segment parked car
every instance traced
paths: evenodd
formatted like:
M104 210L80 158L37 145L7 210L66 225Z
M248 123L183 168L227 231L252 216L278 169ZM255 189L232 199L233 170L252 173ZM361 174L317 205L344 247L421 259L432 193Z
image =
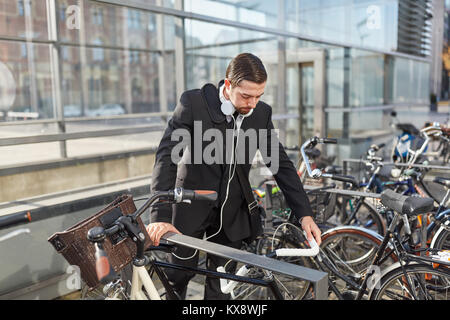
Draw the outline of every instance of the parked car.
M125 114L125 110L124 109L121 105L117 104L103 104L97 109L93 109L91 114L94 116L103 116L120 115Z
M78 105L65 105L63 108L64 117L80 117L81 115L81 107Z

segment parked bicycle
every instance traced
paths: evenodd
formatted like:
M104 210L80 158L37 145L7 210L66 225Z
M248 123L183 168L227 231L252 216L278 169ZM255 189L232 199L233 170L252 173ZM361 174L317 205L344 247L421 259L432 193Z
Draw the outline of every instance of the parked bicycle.
M409 197L397 194L393 191L388 189L381 194L381 203L389 210L394 211L394 218L388 228L386 235L382 237L371 230L353 226L341 226L326 231L323 235L319 254L314 258L300 258L290 262L317 268L329 273L330 298L345 299L380 299L384 297L380 292L385 292L392 275L399 275L402 270L409 274L414 274L426 271L438 278L432 278L425 287L430 297L448 299L449 288L438 283L445 283L449 280L448 269L444 264L436 271L433 267L433 263L438 263L435 257L440 257L446 251L430 248L422 248L416 249L417 240L411 230L411 222L417 221L416 217L430 211L433 207L433 200L428 198ZM261 253L267 250L273 251L278 245L284 247L294 245L301 242L295 221L290 221L289 228L281 228L267 233L260 241L259 246ZM398 229L406 229L404 234L399 234ZM414 296L418 298L424 298L424 294ZM437 285L440 292L433 291ZM428 254L428 258L417 253ZM414 283L410 281L409 285L413 287ZM373 291L380 287L382 291ZM417 263L417 267L411 266Z
M177 188L173 190L155 193L133 214L120 216L109 228L97 227L89 229L87 237L95 246L96 254L96 271L99 279L104 286L102 291L97 291L101 298L110 299L150 299L154 300L167 299L176 299L180 298L173 289L164 272L164 268L174 268L182 272L192 272L205 276L239 282L244 282L252 285L266 288L275 299L284 299L290 297L285 292L284 288L280 287L276 278L257 279L249 276L237 276L221 272L215 272L203 269L186 267L157 260L150 252L164 252L171 253L174 249L173 245L162 243L157 247L152 246L145 250L144 245L144 237L136 222L140 215L151 206L161 202L170 203L188 202L194 200L214 201L218 195L212 191L197 191ZM103 243L106 238L122 231L136 243L137 251L133 261L132 277L130 283L118 275L111 267L106 253L103 247ZM162 284L161 290L156 289L154 279Z
M248 264L244 264L237 269L236 276L245 277L251 277L252 279L267 280L273 281L277 283L279 290L277 293L282 295L280 297L274 296L267 287L257 286L245 282L229 281L225 279L221 279L221 289L224 294L231 294L231 299L254 300L270 300L275 298L279 298L293 300L299 300L303 298L309 286L309 282L294 278L281 274L277 274ZM289 263L299 257L312 257L318 255L319 248L314 239L307 241L303 231L303 241L293 248L281 248L263 254L267 257L280 259ZM217 271L226 273L226 265L218 267ZM307 247L306 242L311 247Z

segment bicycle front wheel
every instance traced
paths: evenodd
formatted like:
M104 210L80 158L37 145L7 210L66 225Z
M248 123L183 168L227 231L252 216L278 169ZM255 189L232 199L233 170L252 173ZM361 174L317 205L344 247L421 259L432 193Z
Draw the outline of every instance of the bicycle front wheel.
M450 272L448 268L444 268L434 269L431 265L425 264L412 264L407 266L395 268L381 277L379 284L371 291L370 299L375 300L448 300L450 297Z
M278 291L282 298L286 300L301 300L307 298L311 283L307 281L282 274L271 272L266 272L259 268L253 267L250 271L247 277L266 281L273 280ZM239 283L234 290L232 298L239 300L273 300L279 298L269 287L244 283ZM292 248L301 246L301 243L294 244L290 242L284 237L287 233L279 231L277 235L272 232L266 232L259 240L256 249L256 253L262 255L279 248ZM276 259L288 262L311 268L313 267L310 258L304 257L280 257ZM239 269L240 265L236 268Z
M444 250L450 250L450 220L447 220L438 230L434 236L432 241L431 244L431 248L435 249Z
M352 287L348 281L342 277L346 277L355 283L360 285L367 273L382 242L383 238L372 231L357 227L343 226L328 230L322 236L322 242L321 246L322 252L326 258L325 265L329 270L329 278L340 292L344 293ZM384 261L380 267L382 268L392 264L398 259L393 253L389 254L389 249L386 249L384 255ZM331 300L337 297L331 296ZM356 291L356 288L351 289Z

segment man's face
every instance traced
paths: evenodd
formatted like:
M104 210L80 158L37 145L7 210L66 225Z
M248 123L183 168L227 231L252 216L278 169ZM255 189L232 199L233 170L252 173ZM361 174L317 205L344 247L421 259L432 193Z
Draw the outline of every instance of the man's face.
M232 87L228 79L225 79L225 88L224 93L226 98L230 100L240 114L247 114L250 110L255 108L259 100L264 93L266 82L260 84L253 82L245 80L241 81L238 86Z

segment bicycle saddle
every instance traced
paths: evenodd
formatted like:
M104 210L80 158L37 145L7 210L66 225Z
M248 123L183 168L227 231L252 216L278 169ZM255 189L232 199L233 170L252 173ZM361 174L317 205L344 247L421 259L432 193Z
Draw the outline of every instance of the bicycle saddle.
M349 183L353 186L351 187L356 187L359 185L355 178L351 176L341 175L333 174L331 178L333 180Z
M390 209L395 211L399 213L405 214L409 216L413 216L426 213L432 211L434 207L434 200L430 198L426 198L402 195L397 193L390 189L385 189L381 194L381 203Z
M417 136L421 133L420 132L413 124L407 123L400 123L396 125L397 129L412 135Z
M434 182L442 185L446 187L446 188L450 188L450 178L440 177L434 177L436 178L432 181Z
M319 150L315 148L304 149L306 155L311 158L318 158L321 154L320 150Z
M327 166L324 170L325 173L334 174L342 174L343 170L343 167L335 165L329 165L331 166Z

